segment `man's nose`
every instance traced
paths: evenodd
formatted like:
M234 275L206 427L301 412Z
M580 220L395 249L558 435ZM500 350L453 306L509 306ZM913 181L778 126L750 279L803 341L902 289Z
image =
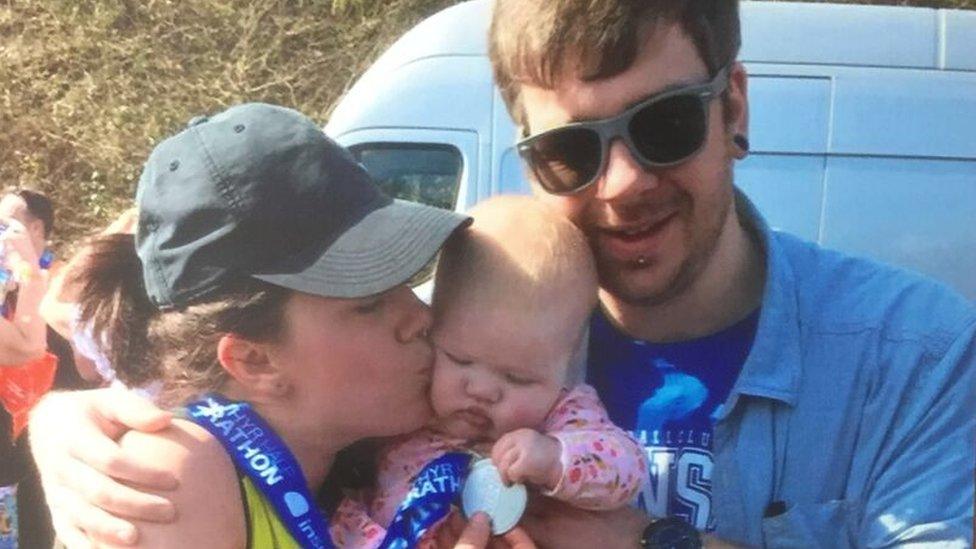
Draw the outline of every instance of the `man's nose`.
M429 306L419 299L409 287L404 286L395 290L397 306L402 312L396 327L396 338L401 343L408 343L419 338L426 338L432 324L432 314Z
M609 147L605 170L598 184L597 198L604 201L619 201L634 197L657 186L658 182L657 176L651 171L642 166L633 155L624 142L616 138Z

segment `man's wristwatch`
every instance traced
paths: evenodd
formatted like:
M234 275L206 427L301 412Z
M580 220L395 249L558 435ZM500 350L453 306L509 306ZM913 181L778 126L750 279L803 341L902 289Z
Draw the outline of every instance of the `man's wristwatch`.
M682 520L675 518L654 519L644 530L640 540L640 547L651 549L702 549L702 541L700 533L692 526Z

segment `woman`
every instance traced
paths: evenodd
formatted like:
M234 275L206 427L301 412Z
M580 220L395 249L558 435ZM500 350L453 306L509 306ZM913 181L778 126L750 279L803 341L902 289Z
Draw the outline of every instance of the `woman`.
M139 226L136 240L147 294L161 311L147 322L147 353L160 361L162 385L159 402L179 409L170 427L151 434L129 432L119 441L123 451L137 460L153 459L176 477L176 489L165 493L180 512L171 524L139 523L140 543L146 546L268 547L327 546L312 496L324 484L338 453L355 441L403 433L420 427L432 414L427 401L432 350L426 336L431 314L405 284L467 219L453 213L385 198L346 152L326 138L313 122L292 110L250 103L199 121L157 146L147 162L138 189ZM61 525L58 532L70 543L85 544L76 530ZM278 499L272 488L280 482L295 488ZM55 507L61 501L56 493L49 496ZM81 471L78 478L93 478L90 471ZM166 423L156 415L149 422Z

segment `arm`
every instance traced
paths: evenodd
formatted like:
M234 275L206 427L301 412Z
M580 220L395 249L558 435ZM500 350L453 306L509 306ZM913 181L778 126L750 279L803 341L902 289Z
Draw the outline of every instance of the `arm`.
M544 497L532 498L520 525L532 540L542 547L556 547L570 549L599 547L603 549L641 549L640 541L644 530L653 520L641 511L633 507L625 507L610 511L594 511L581 509L553 499ZM739 546L724 542L711 536L703 536L703 547L707 549L735 549Z
M158 466L171 471L179 482L179 488L165 494L180 511L176 520L168 524L140 521L134 521L140 532L139 547L154 548L187 547L236 548L245 547L247 538L245 513L234 465L218 441L203 429L189 421L174 420L172 427L156 433L127 432L120 440L121 449L137 459L155 460ZM106 543L105 547L113 547L112 543Z
M544 494L582 508L596 510L617 508L632 501L648 475L647 457L640 444L611 422L594 389L586 385L578 385L558 402L547 420L546 432L559 441L561 450L560 456L561 472L558 483Z
M174 489L177 482L171 473L157 466L155 458L139 460L123 450L115 441L129 428L150 432L168 427L171 415L129 392L110 388L70 393L48 393L32 411L29 431L31 452L37 464L57 535L69 546L86 546L85 531L94 538L116 543L135 542L137 535L133 525L108 513L166 522L175 518L175 509L171 501L154 494L146 494L128 487L117 479L158 491Z
M885 373L902 371L897 397L887 391L882 397L898 403L893 418L885 434L886 443L875 461L874 479L868 486L859 522L854 529L857 546L889 546L907 544L922 547L971 547L973 541L974 467L973 454L976 444L976 318L972 318L968 327L937 355L930 349L920 347L917 356L894 356Z
M71 341L76 312L75 303L77 299L77 287L68 283L74 269L77 259L84 253L84 249L70 259L71 260L54 274L49 281L48 290L43 297L39 307L40 314L52 329L67 340Z

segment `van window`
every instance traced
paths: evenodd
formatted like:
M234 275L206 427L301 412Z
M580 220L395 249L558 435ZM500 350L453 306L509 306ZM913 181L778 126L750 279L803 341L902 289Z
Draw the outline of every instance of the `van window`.
M460 184L463 164L460 151L453 146L442 144L408 143L361 143L350 147L351 152L389 196L451 210L454 210Z

